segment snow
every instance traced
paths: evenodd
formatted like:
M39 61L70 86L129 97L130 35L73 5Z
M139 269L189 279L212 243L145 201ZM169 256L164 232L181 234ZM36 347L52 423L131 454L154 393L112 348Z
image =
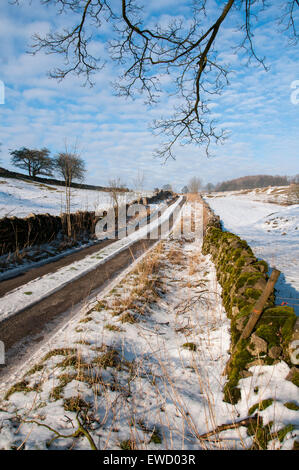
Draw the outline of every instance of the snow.
M282 273L276 285L278 303L285 302L294 309L297 315L299 315L299 240L299 205L283 206L266 202L252 200L251 195L243 194L235 194L231 192L213 197L205 197L207 201L216 214L220 216L225 230L231 231L247 241L256 256L267 261L271 268L276 267Z
M14 179L0 177L0 217L10 216L25 217L30 213L41 214L48 213L52 215L60 215L60 213L65 211L65 189L61 186L51 185L44 183ZM111 197L109 192L72 188L71 191L71 211L87 211L106 210L111 207ZM133 191L124 193L119 199L121 204L136 199L137 193ZM153 194L149 192L143 194L144 196Z

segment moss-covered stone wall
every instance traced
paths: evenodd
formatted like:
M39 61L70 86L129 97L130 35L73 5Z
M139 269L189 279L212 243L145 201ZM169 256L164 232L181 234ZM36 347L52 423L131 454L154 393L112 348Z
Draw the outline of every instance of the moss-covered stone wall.
M203 253L211 255L216 268L218 280L222 288L222 298L227 314L231 321L231 351L234 351L228 374L228 381L224 389L225 401L236 403L240 397L240 391L237 386L239 379L250 375L249 367L258 364L272 364L282 359L290 363L288 348L293 332L296 318L293 308L286 306L275 306L275 293L271 295L267 302L263 313L259 320L251 337L241 342L236 349L235 347L248 320L254 305L264 289L268 279L268 266L266 262L257 259L247 243L235 234L228 232L224 232L216 219L216 224L213 224L213 216L206 219L211 222L206 226L203 245ZM213 213L208 207L207 211Z

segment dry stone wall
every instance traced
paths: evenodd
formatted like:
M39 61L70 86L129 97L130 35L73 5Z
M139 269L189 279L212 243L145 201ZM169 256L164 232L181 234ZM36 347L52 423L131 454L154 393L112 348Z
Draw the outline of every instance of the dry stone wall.
M231 403L236 403L240 397L240 391L237 386L240 378L250 375L249 369L252 365L261 364L272 364L282 359L291 365L289 345L294 336L296 317L292 307L275 305L275 293L271 295L266 304L263 313L255 327L253 334L247 340L243 340L235 349L236 345L252 311L253 307L265 288L268 278L268 266L266 262L256 258L248 244L235 234L223 231L219 220L205 202L206 220L206 227L204 232L203 253L211 255L216 268L218 280L222 288L222 300L228 316L231 321L231 346L232 362L227 384L224 389L225 400ZM295 384L299 377L295 374Z

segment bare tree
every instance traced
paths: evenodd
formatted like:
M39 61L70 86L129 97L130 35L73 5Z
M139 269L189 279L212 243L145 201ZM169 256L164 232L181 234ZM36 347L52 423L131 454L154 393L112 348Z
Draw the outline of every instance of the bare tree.
M201 187L202 187L202 183L200 178L196 177L192 177L189 182L188 184L189 192L192 193L198 193Z
M173 191L172 186L171 184L167 184L163 185L162 189L164 190L162 191Z
M210 95L219 94L228 82L228 67L224 66L219 57L222 51L221 32L228 16L234 21L236 29L242 31L242 39L236 43L231 39L231 47L245 49L248 54L249 61L253 60L267 70L264 59L259 57L255 51L253 25L257 24L260 29L269 27L268 23L256 21L262 11L265 17L265 12L275 5L276 0L227 0L217 3L219 10L216 14L209 9L210 5L215 3L208 0L196 0L185 5L190 21L174 18L166 26L164 20L154 22L152 17L147 16L143 9L141 0L122 0L118 2L111 0L41 0L41 4L55 3L58 13L71 13L75 23L68 28L43 36L35 34L32 49L33 54L43 49L48 53L62 54L65 58L65 65L50 72L51 77L63 79L70 73L84 76L87 82L93 84L91 75L104 66L105 57L96 57L90 52L94 45L94 36L100 34L102 26L106 21L113 25L114 35L109 43L110 57L121 65L122 71L121 76L116 82L115 87L120 95L133 96L136 91L144 93L149 103L155 103L163 90L161 76L172 77L172 91L180 101L176 106L173 115L153 122L153 130L165 138L157 154L166 159L174 156L174 146L179 143L183 145L190 143L204 145L208 155L210 143L221 141L225 138L225 131L216 129L214 121L210 117L208 104ZM295 22L299 0L283 0L277 28L289 37L291 43L296 43L298 39Z
M215 187L215 185L211 183L209 183L205 186L207 187L205 188L209 193L213 191Z
M15 166L22 169L26 170L28 173L28 175L34 177L38 175L52 176L52 171L54 167L54 164L52 160L49 156L50 152L48 149L44 148L40 150L34 149L30 149L23 147L22 149L10 151L11 159L11 163Z
M138 169L136 177L133 180L133 186L137 194L138 198L138 202L140 202L140 198L141 199L145 181L145 177L144 172Z
M122 182L120 177L114 177L116 178L111 178L108 183L108 186L110 194L113 207L117 210L117 214L118 213L121 197L124 191L125 187L125 186Z
M58 174L64 179L65 185L66 215L67 213L67 227L68 235L70 238L72 233L71 226L71 220L70 216L71 208L71 190L72 184L74 180L83 181L85 173L85 164L83 160L79 155L75 148L72 153L68 151L66 146L66 151L58 154L54 160L55 168Z

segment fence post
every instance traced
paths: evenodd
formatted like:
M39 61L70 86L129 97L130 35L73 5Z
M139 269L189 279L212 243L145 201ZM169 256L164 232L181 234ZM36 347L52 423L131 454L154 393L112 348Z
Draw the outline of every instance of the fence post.
M232 351L231 356L225 368L224 374L229 373L234 352L237 348L241 341L248 338L251 334L253 330L263 311L265 305L274 288L280 274L280 271L276 269L273 269L264 291L263 292L260 297L255 304L249 319L239 339L234 347Z

